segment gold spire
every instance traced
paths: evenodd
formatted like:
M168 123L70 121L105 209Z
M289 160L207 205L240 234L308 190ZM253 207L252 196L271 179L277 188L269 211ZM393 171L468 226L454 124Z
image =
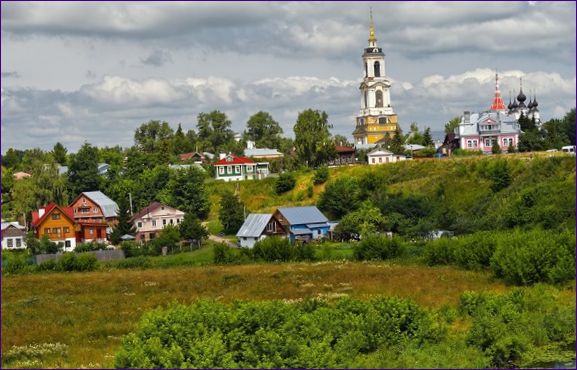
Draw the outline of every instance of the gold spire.
M368 38L369 43L374 42L378 41L377 40L375 36L375 32L373 19L372 12L372 6L370 9L370 19L369 36L369 40Z

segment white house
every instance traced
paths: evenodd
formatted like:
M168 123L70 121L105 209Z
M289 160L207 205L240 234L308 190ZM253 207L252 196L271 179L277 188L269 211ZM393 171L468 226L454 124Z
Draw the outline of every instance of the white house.
M23 249L27 247L25 241L26 236L25 227L21 225L16 222L2 222L1 225L2 242L1 240L2 249Z
M247 157L237 156L230 154L228 154L214 164L216 171L215 176L216 180L233 181L260 179L267 177L269 173L268 162L255 162Z
M369 152L367 156L369 165L377 165L402 161L406 160L406 157L403 155L397 155L389 151L377 148L370 152Z
M274 218L272 214L257 214L253 213L248 216L239 230L236 235L239 241L241 247L253 248L256 242L265 238L268 236L283 236L285 233L283 226Z
M172 225L176 226L180 224L184 217L185 213L179 210L156 201L154 201L134 215L132 216L131 221L135 226L136 230L136 234L135 236L137 241L148 241L154 239L162 229L168 225Z

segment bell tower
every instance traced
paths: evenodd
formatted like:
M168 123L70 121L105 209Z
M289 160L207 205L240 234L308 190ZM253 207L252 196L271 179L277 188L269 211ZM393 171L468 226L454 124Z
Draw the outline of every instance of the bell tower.
M398 126L398 121L391 104L390 95L391 80L386 76L385 67L385 57L382 48L378 47L373 18L371 9L370 16L368 47L364 49L362 57L364 65L364 76L359 88L361 93L361 102L360 111L356 118L356 127L353 133L355 144L374 144L385 138L387 132L391 138Z

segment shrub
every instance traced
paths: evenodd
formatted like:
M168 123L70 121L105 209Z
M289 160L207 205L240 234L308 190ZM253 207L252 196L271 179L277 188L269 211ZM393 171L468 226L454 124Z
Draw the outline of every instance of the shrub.
M480 232L458 239L460 240L454 242L455 246L454 253L454 258L457 264L468 269L481 269L490 267L491 258L496 248L498 235L493 232Z
M142 244L138 242L134 241L125 241L121 242L120 247L124 252L126 257L128 258L133 257L150 254L149 253L148 248Z
M355 210L360 206L361 198L361 191L357 179L352 177L341 177L327 184L325 190L321 195L317 206L323 211L328 212L333 217L338 219L350 212Z
M292 246L287 238L269 237L256 242L253 248L244 252L250 259L255 261L276 262L301 261L309 260L310 261L315 259L314 247L308 243L296 243Z
M236 255L232 249L224 243L219 243L215 245L213 250L214 256L213 260L215 264L227 264L237 262L238 260Z
M29 256L25 252L17 251L2 251L2 273L11 274L23 273L33 268L32 263Z
M95 255L91 253L85 253L77 255L73 252L67 252L62 255L56 264L56 270L61 271L69 272L76 271L91 271L96 269L97 264L97 260Z
M433 324L430 314L410 302L394 298L381 298L370 301L358 301L350 299L340 299L333 306L319 300L312 300L291 304L278 301L252 302L236 302L230 305L202 300L187 306L175 304L146 313L135 331L124 338L122 345L115 359L115 366L123 368L142 368L175 367L197 368L201 367L252 368L308 368L349 367L365 355L374 352L380 347L402 343L420 345L440 338L440 332Z
M89 242L87 243L81 243L77 245L76 246L74 250L77 253L100 250L105 250L108 246L104 243L93 242Z
M384 260L400 256L404 250L404 246L402 240L397 237L390 238L390 237L377 234L372 234L365 237L353 247L353 255L356 260Z
M313 183L316 185L322 184L326 182L329 178L329 170L327 166L320 166L315 172Z
M118 261L116 265L119 268L124 268L128 269L135 268L141 268L143 269L148 268L152 266L152 263L149 257L141 256L136 256L138 257L127 258L123 260Z
M276 181L275 186L275 190L278 195L282 194L291 190L295 187L296 183L295 176L290 173L284 173L280 174Z
M425 244L424 255L425 260L428 265L444 265L451 264L455 263L456 259L455 255L458 248L459 242L454 239L444 238L440 238L435 240L430 241Z
M41 263L36 267L37 271L55 271L57 268L57 261L54 259L50 259Z

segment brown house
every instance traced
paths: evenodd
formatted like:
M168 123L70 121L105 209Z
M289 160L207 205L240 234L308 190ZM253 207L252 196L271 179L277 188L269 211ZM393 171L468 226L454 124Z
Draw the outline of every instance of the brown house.
M70 205L73 211L74 221L80 226L76 236L79 241L103 241L107 239L107 235L111 232L113 227L118 223L118 207L116 203L100 191L94 191L90 192L84 192L77 196Z
M337 156L329 162L329 165L335 165L337 166L342 165L355 164L355 148L346 146L335 146Z

